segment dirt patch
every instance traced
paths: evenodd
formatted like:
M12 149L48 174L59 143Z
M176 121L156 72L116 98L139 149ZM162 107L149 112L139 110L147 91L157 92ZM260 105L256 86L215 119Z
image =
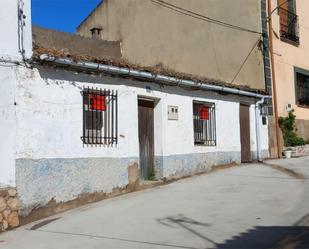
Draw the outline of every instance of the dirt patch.
M71 209L83 206L83 205L96 202L113 197L115 197L126 193L131 192L128 188L115 188L112 192L107 194L102 192L90 193L80 195L75 199L67 202L63 202L57 203L53 198L49 203L42 207L32 210L28 216L24 217L20 217L20 224L23 225L42 219L59 213L62 213Z
M58 220L60 218L56 218L52 219L49 219L34 225L34 226L31 227L30 230L36 230L48 224L53 222L54 221Z
M212 167L210 172L212 173L226 169L228 169L239 165L234 162L226 165L222 165L214 166Z
M129 183L128 188L132 191L139 187L139 172L138 165L139 164L135 163L134 164L128 167L128 175Z
M167 184L172 183L176 181L192 177L193 176L197 176L201 175L214 173L219 171L227 169L238 166L238 164L234 162L229 164L223 165L217 165L213 166L208 170L203 171L188 175L177 177L173 176L175 177L169 178L170 179L165 178L160 181L156 181L152 183L153 186L159 185L161 181L163 184Z

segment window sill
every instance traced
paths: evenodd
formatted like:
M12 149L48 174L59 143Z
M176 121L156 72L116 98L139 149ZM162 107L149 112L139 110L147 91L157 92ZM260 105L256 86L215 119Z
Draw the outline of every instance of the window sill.
M215 147L218 145L214 145L200 144L194 144L195 147Z
M301 105L297 104L297 106L298 108L309 109L309 105Z
M299 47L300 43L301 42L298 42L291 40L288 39L283 37L280 37L280 40L283 42L287 43L296 47Z

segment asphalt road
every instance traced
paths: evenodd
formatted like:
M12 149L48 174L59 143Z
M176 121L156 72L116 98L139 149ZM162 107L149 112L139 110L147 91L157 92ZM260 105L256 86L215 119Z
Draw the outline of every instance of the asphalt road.
M271 249L280 248L288 249L297 248L309 248L309 179L299 179L268 166L251 164L186 179L167 185L139 192L129 194L86 206L4 233L0 235L0 248L11 249L23 248L40 249L56 249L115 248L119 249L126 248L183 248L194 249L198 248L235 249L267 248ZM302 167L303 172L309 171L309 163L306 159L303 163L308 163L308 168Z

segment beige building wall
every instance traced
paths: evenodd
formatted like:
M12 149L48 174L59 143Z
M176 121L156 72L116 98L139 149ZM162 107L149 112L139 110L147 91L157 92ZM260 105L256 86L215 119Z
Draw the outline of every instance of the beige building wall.
M163 7L150 0L105 0L80 26L77 31L81 35L91 37L90 29L100 25L103 29L102 39L114 41L120 40L122 44L122 50L123 56L132 62L147 66L162 65L176 71L224 81L230 83L237 73L248 54L260 37L259 34L246 32L225 27L193 18ZM168 2L203 15L252 30L261 32L260 9L260 0L254 0L168 0ZM254 50L244 67L236 79L234 84L260 89L264 89L263 63L262 52L256 45Z
M291 104L295 111L297 122L298 133L305 139L309 140L309 106L306 108L297 106L296 100L294 67L296 67L309 70L309 17L308 13L309 7L309 0L296 0L296 14L299 15L299 28L300 44L296 46L283 41L280 38L280 22L277 10L273 14L273 30L274 62L276 78L278 102L278 112L279 116L286 116L287 114L286 108L287 104ZM272 0L272 9L277 8L277 0Z

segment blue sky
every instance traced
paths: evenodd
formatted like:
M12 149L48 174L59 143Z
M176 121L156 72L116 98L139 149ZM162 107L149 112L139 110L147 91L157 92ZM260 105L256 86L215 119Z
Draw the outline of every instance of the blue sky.
M62 31L74 33L76 28L83 19L98 5L101 0L32 0L32 23L39 26Z

